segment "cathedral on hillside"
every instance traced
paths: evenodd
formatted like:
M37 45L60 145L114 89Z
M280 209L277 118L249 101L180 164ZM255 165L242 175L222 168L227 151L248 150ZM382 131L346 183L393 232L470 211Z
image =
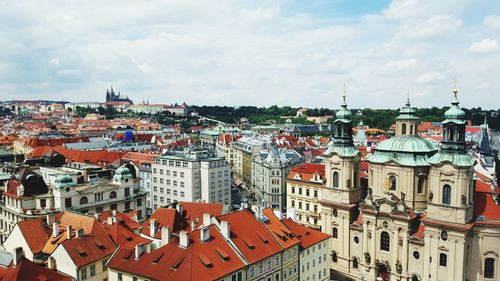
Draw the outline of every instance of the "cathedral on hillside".
M122 102L132 104L134 103L127 97L129 96L123 96L119 93L121 92L115 93L114 91L112 86L111 85L111 89L106 91L106 101L107 103L112 102Z
M380 143L369 158L368 185L366 192L361 186L360 179L361 172L360 167L361 155L354 143L352 132L352 115L345 102L336 115L333 142L325 153L325 180L320 197L322 230L332 236L330 244L331 256L330 260L332 272L338 280L405 280L410 281L429 280L433 281L448 280L500 280L499 262L500 258L500 210L498 189L493 182L483 179L475 172L476 158L466 150L465 140L466 114L459 106L457 95L458 91L454 89L454 96L450 108L444 113L443 130L443 140L439 148L432 143L418 135L419 120L408 100L396 120L396 135Z

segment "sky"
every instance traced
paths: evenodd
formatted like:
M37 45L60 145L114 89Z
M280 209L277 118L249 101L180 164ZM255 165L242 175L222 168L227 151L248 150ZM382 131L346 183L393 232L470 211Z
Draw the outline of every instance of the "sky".
M167 103L184 102L197 105L287 105L299 107L319 107L338 108L345 88L349 106L355 108L397 108L403 106L408 95L415 107L449 106L455 84L459 90L459 98L463 107L500 108L500 94L497 83L500 79L500 0L338 0L276 1L182 0L174 1L162 0L92 0L78 1L0 0L0 100L23 99L47 99L73 101L104 101L106 89L111 86L136 102Z

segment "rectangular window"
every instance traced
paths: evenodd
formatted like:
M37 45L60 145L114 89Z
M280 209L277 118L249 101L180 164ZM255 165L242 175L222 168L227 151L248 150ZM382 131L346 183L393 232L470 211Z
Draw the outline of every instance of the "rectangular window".
M118 273L118 281L123 281L122 273Z
M259 274L263 273L263 269L264 267L262 262L260 262L258 266L258 270Z
M129 210L130 208L130 201L126 201L125 204L125 210Z
M91 277L95 276L96 272L95 264L93 265L91 265L90 268L90 275Z
M249 277L252 278L255 276L254 267L255 266L250 266L249 271Z
M138 199L137 200L137 205L138 207L142 206L142 199L140 198Z
M440 256L439 261L439 265L443 267L446 267L447 265L447 255L443 253L441 253Z
M270 269L272 265L272 261L271 258L268 258L267 261L267 268Z
M84 266L81 270L81 279L83 280L87 279L87 268L85 267Z
M72 206L72 198L65 198L65 208L68 208Z

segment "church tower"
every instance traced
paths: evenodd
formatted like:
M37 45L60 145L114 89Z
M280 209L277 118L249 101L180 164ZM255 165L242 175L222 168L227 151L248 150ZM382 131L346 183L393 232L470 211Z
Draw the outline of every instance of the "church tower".
M333 237L330 241L330 248L332 252L331 264L341 268L344 273L350 269L350 247L344 241L350 241L349 228L351 224L358 216L358 210L357 205L361 199L362 189L360 186L360 152L354 145L352 133L352 113L347 108L345 92L341 108L336 114L336 118L334 122L334 131L333 140L324 154L325 160L325 170L326 184L321 190L320 200L321 208L321 218L322 230Z
M465 142L465 130L466 126L465 113L459 106L459 102L457 98L458 90L454 89L454 97L450 109L446 111L444 115L445 119L442 123L443 129L443 139L440 151L429 159L431 165L430 180L430 191L428 197L428 206L427 213L429 219L444 221L451 223L465 224L472 220L473 212L473 167L475 162L471 155L466 151Z

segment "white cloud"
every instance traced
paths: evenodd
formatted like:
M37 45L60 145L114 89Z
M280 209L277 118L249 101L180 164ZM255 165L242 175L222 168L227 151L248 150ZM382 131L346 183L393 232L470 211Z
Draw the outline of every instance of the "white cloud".
M494 85L500 73L498 56L478 56L468 50L477 38L497 38L492 28L484 28L482 21L471 23L464 11L475 4L467 0L436 1L432 0L411 1L395 0L385 9L369 15L357 14L339 9L339 17L300 9L286 1L245 1L219 0L216 5L211 0L147 1L140 4L133 0L89 1L73 2L58 0L42 5L36 0L0 2L0 99L29 98L91 100L102 100L105 89L111 85L138 102L146 98L155 103L187 102L191 104L256 105L284 104L309 107L338 107L343 84L347 82L350 92L349 107L398 107L404 104L406 89L417 87L433 99L414 100L415 106L448 105L449 95L445 94L451 82L446 79L448 71L464 76L463 91L481 94L475 80ZM480 100L464 95L463 106L481 106ZM327 1L328 5L337 5L339 1ZM395 98L382 99L388 95Z
M484 18L483 22L485 26L490 27L488 28L500 29L500 15L492 15Z
M441 73L437 71L431 71L422 74L415 79L415 82L423 84L427 83L431 83L436 82L443 80L445 76Z
M60 64L60 60L57 58L53 58L48 62L51 64L58 65Z
M243 22L248 23L259 22L263 22L271 20L276 18L280 13L280 8L277 6L271 6L273 7L264 8L260 7L255 9L247 10L242 10L240 13L240 17Z
M445 35L455 31L462 25L462 20L448 15L439 15L437 16L433 16L425 20L412 20L402 25L400 29L396 35L396 38L405 39L419 40L426 39L430 39Z
M454 12L461 11L466 5L470 1L466 0L448 0L444 1L428 0L393 0L387 8L382 12L387 18L394 19L423 18L438 14Z
M482 40L481 41L472 43L469 49L471 52L478 53L491 53L496 52L500 50L500 44L498 40L494 39L487 38Z

